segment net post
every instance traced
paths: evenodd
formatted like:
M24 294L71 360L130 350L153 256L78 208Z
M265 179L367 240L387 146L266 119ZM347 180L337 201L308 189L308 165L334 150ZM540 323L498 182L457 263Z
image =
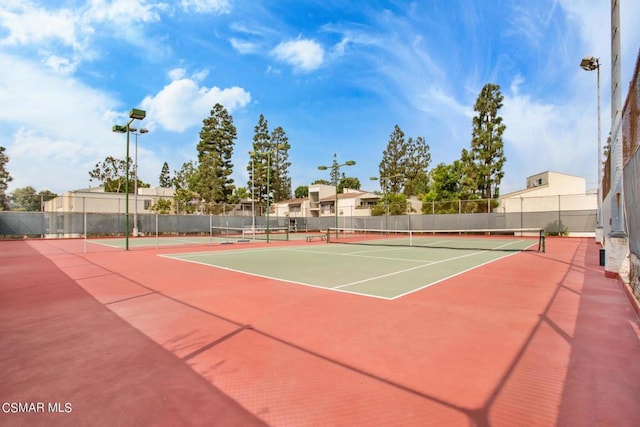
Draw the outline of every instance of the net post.
M331 231L330 227L328 227L326 232L326 236L325 241L328 243L330 243L330 229Z
M543 229L540 230L540 235L539 252L545 253L546 251L546 241L545 230Z

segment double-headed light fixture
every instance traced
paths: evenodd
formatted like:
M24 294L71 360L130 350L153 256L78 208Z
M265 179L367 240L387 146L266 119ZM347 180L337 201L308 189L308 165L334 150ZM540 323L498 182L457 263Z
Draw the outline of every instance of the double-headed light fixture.
M125 250L129 250L129 162L129 151L130 139L129 135L132 130L130 126L134 120L143 120L146 116L146 111L139 109L132 109L129 115L130 119L125 126L115 124L112 128L112 131L118 133L126 133L126 159L125 192Z

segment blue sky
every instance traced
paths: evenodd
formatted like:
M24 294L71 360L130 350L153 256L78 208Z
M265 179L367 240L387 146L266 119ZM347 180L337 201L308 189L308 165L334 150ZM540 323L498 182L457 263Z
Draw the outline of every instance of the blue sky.
M10 158L7 167L14 179L8 191L29 185L59 193L89 186L89 170L108 155L125 158L125 136L111 132L112 124L124 124L130 108L145 108L148 117L139 124L151 131L138 139L139 176L155 186L165 160L174 172L186 161L197 159L196 145L203 120L218 101L232 113L238 134L233 157L236 186L246 186L253 130L262 113L272 129L282 125L290 141L291 174L294 188L328 176L316 166L331 163L334 152L340 161L355 160L358 164L342 171L361 180L364 189L378 189L368 177L378 175L378 165L395 124L399 125L408 137L424 136L431 148L432 164L453 162L470 143L473 105L482 87L488 82L500 84L504 99L506 174L501 187L502 194L523 188L527 176L548 170L586 177L587 188L597 187L596 74L579 69L581 57L593 54L601 59L602 139L604 145L610 125L610 3L604 0L461 0L348 2L333 0L284 1L218 0L3 0L0 6L0 143ZM640 42L640 2L621 0L622 87L625 98Z

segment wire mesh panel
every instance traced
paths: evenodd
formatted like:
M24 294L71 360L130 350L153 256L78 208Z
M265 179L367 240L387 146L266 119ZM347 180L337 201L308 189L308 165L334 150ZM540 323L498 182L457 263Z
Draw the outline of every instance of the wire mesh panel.
M637 151L624 168L624 182L626 215L627 221L630 251L638 257L640 257L640 215L637 213L640 213L640 151Z
M10 237L23 236L42 236L47 234L47 226L44 214L40 212L20 212L2 211L0 214L0 236Z

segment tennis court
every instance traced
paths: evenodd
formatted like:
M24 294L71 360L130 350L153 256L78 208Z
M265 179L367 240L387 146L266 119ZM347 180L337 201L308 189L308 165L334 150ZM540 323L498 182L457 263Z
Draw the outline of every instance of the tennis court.
M223 251L216 250L203 252L172 254L162 256L183 261L201 264L279 281L387 299L395 299L430 286L467 271L527 249L539 248L539 230L526 237L523 232L498 235L479 234L474 236L467 234L404 231L356 230L343 229L336 231L329 230L327 240L344 244L321 244Z
M72 413L0 413L0 424L85 425L100 420L105 424L271 425L275 426L358 425L638 425L640 370L634 361L640 349L637 318L620 283L605 277L598 263L598 248L593 239L550 238L546 252L538 251L535 236L488 235L352 232L342 231L323 240L257 241L234 245L171 246L128 251L116 249L84 251L81 239L46 239L0 242L0 267L6 280L0 286L0 358L7 360L1 397L2 402L63 402L72 406Z
M188 234L158 235L129 237L128 242L129 248L155 248L175 246L192 245L213 245L243 243L266 240L268 235L270 241L284 241L289 240L289 234L288 229L280 227L276 227L269 230L265 228L248 228L212 227L208 235L204 234ZM127 240L123 237L116 238L90 239L84 239L89 243L113 248L124 249L127 245Z

